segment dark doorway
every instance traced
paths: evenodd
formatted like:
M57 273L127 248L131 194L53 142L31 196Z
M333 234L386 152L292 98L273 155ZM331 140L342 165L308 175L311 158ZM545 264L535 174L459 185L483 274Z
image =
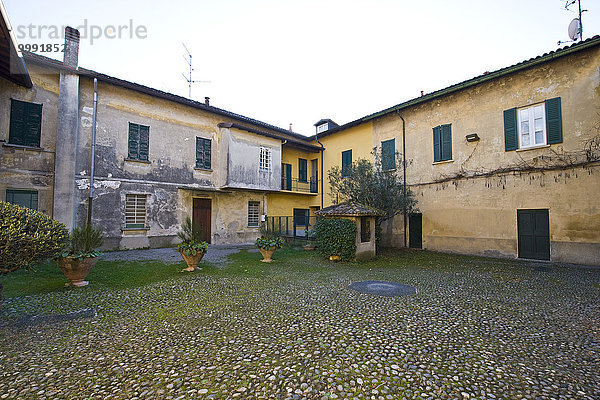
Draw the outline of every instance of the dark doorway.
M193 213L192 222L194 227L199 226L201 230L202 240L206 241L207 243L211 243L211 200L207 199L193 198Z
M318 171L318 159L314 159L312 160L311 161L311 173L310 188L310 192L313 193L318 193L318 182L319 178Z
M549 211L546 209L538 210L517 210L518 236L518 256L521 258L544 260L550 260L550 246L549 223Z
M413 213L409 215L409 247L413 248L422 249L422 213Z

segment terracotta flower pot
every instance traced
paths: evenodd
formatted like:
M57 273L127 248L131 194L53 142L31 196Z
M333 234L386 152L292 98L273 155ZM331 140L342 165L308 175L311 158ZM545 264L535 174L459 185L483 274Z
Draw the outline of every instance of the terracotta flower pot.
M267 250L263 249L264 248L259 248L259 250L261 253L263 257L263 260L260 261L265 262L272 262L272 256L276 249L276 247L272 247Z
M182 272L185 271L191 272L194 271L203 257L205 253L206 252L200 252L198 253L194 256L190 254L191 255L185 255L183 251L179 251L182 257L188 266L188 268L183 269Z
M62 272L70 281L66 286L70 284L77 287L86 286L89 282L84 280L94 266L98 262L98 257L88 257L80 259L75 259L71 257L62 257L57 259L57 263Z

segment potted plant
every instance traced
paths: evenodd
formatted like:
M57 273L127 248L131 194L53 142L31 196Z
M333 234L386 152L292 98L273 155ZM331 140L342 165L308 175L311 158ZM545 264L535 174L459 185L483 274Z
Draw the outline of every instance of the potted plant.
M103 244L102 229L92 227L90 224L80 228L78 227L71 232L68 246L56 259L58 265L62 272L71 281L64 286L72 285L77 287L86 286L89 282L84 280L94 266L97 262L99 256L103 253L96 249Z
M202 227L197 225L193 226L190 218L188 216L182 225L182 229L176 235L183 241L177 245L178 250L188 267L181 271L193 272L196 268L206 252L208 248L208 244L204 241L201 240L202 234Z
M257 238L255 244L257 246L263 257L262 262L272 262L272 256L276 249L281 248L284 242L281 237L271 238L262 236Z

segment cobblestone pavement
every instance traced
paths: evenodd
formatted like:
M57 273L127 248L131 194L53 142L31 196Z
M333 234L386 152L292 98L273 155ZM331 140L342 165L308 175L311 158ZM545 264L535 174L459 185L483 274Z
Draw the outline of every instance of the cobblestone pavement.
M255 275L194 273L140 288L115 291L97 291L93 288L6 299L0 318L30 313L64 313L93 307L97 316L51 324L0 328L0 399L194 399L205 398L228 399L338 399L600 399L600 270L551 266L536 270L531 266L490 261L461 261L454 265L428 265L421 267L395 268L391 258L388 266L329 264L302 254L298 261L287 260L267 266L255 261ZM367 280L399 281L419 289L416 295L397 297L379 297L347 289L352 282Z

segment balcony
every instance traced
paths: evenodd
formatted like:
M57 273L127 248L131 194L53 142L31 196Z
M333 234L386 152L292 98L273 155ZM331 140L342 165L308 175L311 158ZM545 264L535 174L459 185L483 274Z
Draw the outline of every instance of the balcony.
M281 190L284 191L299 192L304 193L317 194L319 191L319 180L313 179L306 181L302 181L296 178L282 176L281 181Z

